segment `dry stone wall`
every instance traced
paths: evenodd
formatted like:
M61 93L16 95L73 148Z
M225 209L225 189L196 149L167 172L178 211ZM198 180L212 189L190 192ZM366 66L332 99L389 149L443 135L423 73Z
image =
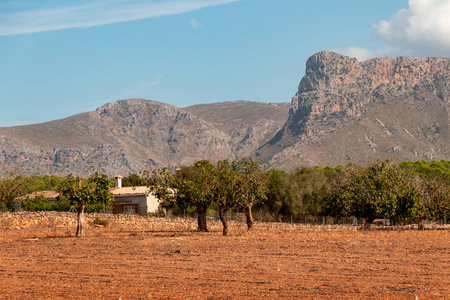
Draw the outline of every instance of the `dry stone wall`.
M197 228L197 219L193 218L180 218L150 217L134 215L111 214L91 213L85 213L85 228L99 226L93 223L95 219L105 220L107 224L106 226L123 230L134 229L156 231L160 230L165 231L195 231ZM74 212L56 212L52 211L44 212L28 212L0 212L0 230L5 229L21 229L44 228L69 228L76 227L77 221L77 214ZM212 220L208 222L208 228L213 231L222 231L222 224L217 220ZM230 221L230 228L235 230L239 228L245 229L247 224L237 221Z
M50 211L46 212L0 212L0 228L23 228L43 226L48 227L56 226L57 227L67 227L76 226L77 222L77 214L69 212L57 212ZM163 225L165 226L174 227L193 222L188 219L172 219L166 218L146 217L131 215L112 214L86 213L85 216L86 227L95 226L94 221L96 218L107 221L108 225L106 226L117 227L151 227Z

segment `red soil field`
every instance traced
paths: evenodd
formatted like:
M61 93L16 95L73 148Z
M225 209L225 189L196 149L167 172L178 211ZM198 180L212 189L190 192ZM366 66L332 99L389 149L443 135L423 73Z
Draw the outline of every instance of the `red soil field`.
M380 299L440 299L450 299L450 230L391 230L358 231L350 227L334 228L315 226L297 226L294 230L286 231L276 225L263 227L256 224L255 231L248 233L242 228L232 231L229 237L221 236L220 228L214 228L212 232L202 233L186 230L175 231L157 228L88 227L84 237L75 238L73 228L54 230L34 228L11 230L2 228L0 234L0 299L138 299Z

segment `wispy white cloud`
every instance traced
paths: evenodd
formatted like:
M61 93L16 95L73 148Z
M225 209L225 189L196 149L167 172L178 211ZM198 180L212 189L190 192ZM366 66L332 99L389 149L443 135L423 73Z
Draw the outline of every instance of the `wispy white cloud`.
M180 14L208 7L222 5L239 1L241 0L188 0L160 1L128 0L106 1L104 0L82 5L70 6L41 10L26 11L10 13L0 13L0 36L16 35L74 28L84 28L137 20L156 17Z
M373 25L375 32L374 34L375 38L385 43L386 47L382 49L371 50L354 47L350 47L346 49L337 49L340 53L354 56L359 59L365 59L380 56L436 56L449 57L450 53L450 0L408 0L409 7L398 11L391 20L382 20L377 24Z

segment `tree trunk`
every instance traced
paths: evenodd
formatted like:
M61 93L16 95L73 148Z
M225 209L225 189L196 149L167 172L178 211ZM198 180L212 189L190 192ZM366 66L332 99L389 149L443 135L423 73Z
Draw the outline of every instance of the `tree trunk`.
M209 206L202 204L204 203L201 203L197 205L198 224L198 228L197 231L202 232L208 232L206 219L206 215L208 207Z
M221 221L223 225L223 236L227 236L228 234L228 224L225 216L225 212L226 212L223 207L219 207L219 216Z
M252 230L253 228L253 224L252 207L253 203L250 203L245 206L244 211L246 218L248 230Z
M77 214L77 228L76 235L77 237L81 237L83 233L84 219L84 212L85 204L83 203L79 203Z
M420 219L418 223L418 230L424 230L425 228L424 223L426 222L422 219Z
M368 218L364 218L364 222L363 227L364 230L370 230L371 225L375 219L376 218L370 217Z

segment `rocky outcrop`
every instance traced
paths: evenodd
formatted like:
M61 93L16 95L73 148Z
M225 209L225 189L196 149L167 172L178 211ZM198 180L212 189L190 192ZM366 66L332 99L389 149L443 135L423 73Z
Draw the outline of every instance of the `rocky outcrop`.
M337 129L336 125L340 123L348 123L361 117L373 104L387 104L393 101L401 101L412 103L416 100L422 100L434 96L439 97L444 104L449 102L448 94L450 83L450 60L442 58L378 58L359 63L356 59L330 52L320 52L308 59L306 66L306 74L301 81L298 90L292 101L292 108L289 116L288 125L294 135L317 133L323 133L323 129L333 131ZM315 124L319 124L323 128L314 132Z
M376 58L364 62L332 52L320 52L309 58L306 64L306 73L299 85L298 91L293 98L288 120L283 128L263 150L268 153L280 152L273 163L284 160L293 155L302 156L302 163L315 164L341 164L350 161L363 162L372 156L385 156L385 153L400 153L403 148L403 155L398 155L398 159L428 159L449 158L448 139L449 116L450 60L443 58L411 58L407 57L389 58ZM343 131L350 135L358 135L354 142L340 148L330 143L330 137L336 138L345 135ZM428 140L421 131L425 128L440 128L433 136L432 140ZM374 147L374 140L387 138L392 142L383 147ZM304 155L314 148L323 154L320 158L316 155ZM426 149L419 156L416 147ZM400 110L410 110L409 117ZM423 155L431 149L434 155ZM339 157L332 151L346 154ZM324 147L310 147L314 144L319 144ZM381 113L378 117L373 114L377 111ZM398 111L391 111L395 106ZM406 140L403 135L407 131ZM363 136L372 136L367 139Z

